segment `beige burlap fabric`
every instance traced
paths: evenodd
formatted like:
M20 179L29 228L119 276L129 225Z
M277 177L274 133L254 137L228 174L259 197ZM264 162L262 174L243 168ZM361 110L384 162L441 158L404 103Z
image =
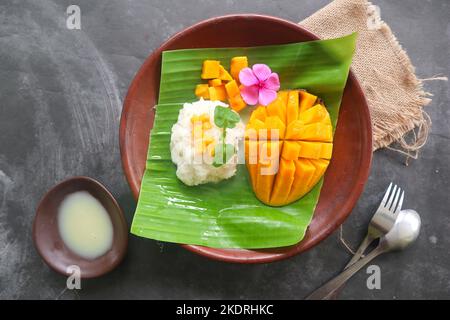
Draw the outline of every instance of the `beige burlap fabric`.
M396 141L395 150L402 152L413 158L417 158L417 151L425 144L431 123L430 119L427 114L423 111L423 107L430 103L430 94L424 91L422 87L422 81L416 77L414 69L409 58L398 42L388 25L380 19L379 8L364 0L335 0L311 16L299 23L323 39L339 37L354 32L358 32L357 48L353 60L352 69L363 88L371 113L373 129L373 149L387 147Z

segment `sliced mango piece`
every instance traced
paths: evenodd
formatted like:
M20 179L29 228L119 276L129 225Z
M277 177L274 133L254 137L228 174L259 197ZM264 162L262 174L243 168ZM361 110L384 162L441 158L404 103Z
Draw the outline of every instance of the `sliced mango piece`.
M288 125L294 121L297 120L299 112L299 95L298 91L294 90L289 92L288 97L286 111L286 122Z
M201 97L205 99L209 99L209 97L208 84L198 84L195 89L195 95L200 98Z
M259 134L260 134L260 130L266 130L265 123L258 119L254 119L250 122L249 122L246 128L245 134L245 138L251 140L258 140Z
M276 116L280 118L283 122L286 122L286 105L283 100L280 96L276 96L278 97L271 103L266 107L266 111L268 116Z
M210 117L208 113L202 113L204 114L196 115L192 116L190 120L192 124L193 128L192 133L195 151L198 153L202 153L208 150L209 145L213 144L215 142L215 138L203 132L212 128L212 126L210 121Z
M214 79L219 77L220 73L220 61L214 60L206 60L202 62L204 63L203 64L201 76L202 79Z
M193 140L202 140L203 136L203 130L202 123L198 121L193 124L192 136L193 134Z
M311 188L316 185L324 174L330 162L329 160L322 159L312 160L311 158L310 162L314 165L315 169L315 171L311 181L309 181L308 187Z
M300 100L299 107L299 112L300 114L310 108L314 106L314 105L317 100L317 96L311 94L305 91L299 91Z
M255 193L259 200L265 203L269 204L274 180L279 168L279 155L282 145L282 141L268 141L266 142L262 142L259 146L259 154L257 168L257 173Z
M286 132L285 139L294 140L299 140L300 135L303 125L300 120L295 120L289 124L286 129Z
M209 86L218 87L216 86L221 86L222 84L222 80L218 78L214 79L212 79L208 81Z
M247 106L245 102L240 95L236 95L238 96L230 97L229 98L229 103L231 107L234 111L238 112L242 110Z
M279 91L278 93L278 97L280 98L282 103L286 106L288 102L288 98L290 91L286 90L282 90L284 91Z
M325 114L322 120L321 121L322 123L331 125L332 126L331 118L329 113L327 109L323 103L321 103L320 105L319 103L320 109Z
M227 93L229 97L234 97L240 95L240 90L238 85L236 81L234 80L232 80L225 84L225 88Z
M238 56L232 58L230 64L230 73L233 78L238 82L239 82L239 72L244 68L248 67L248 60L246 56Z
M295 120L286 128L286 132L285 139L294 140L310 141L327 142L332 142L332 129L331 125L326 125L322 123L314 123L306 125L302 124L299 120Z
M224 85L222 85L214 87L216 92L217 97L217 101L218 100L225 102L227 99L227 95L226 90Z
M258 164L258 148L259 142L255 140L246 140L245 143L245 156L246 166L248 170L251 182L253 189L257 188L256 187Z
M311 108L301 113L300 114L298 118L302 123L307 124L318 122L322 122L322 123L331 125L331 122L330 117L328 112L324 106L320 104L317 104Z
M212 136L206 135L205 134L202 141L205 146L206 146L214 142L215 140Z
M283 145L283 141L260 141L260 145L258 147L258 164L262 163L265 164L272 164L271 169L277 168L273 171L266 171L268 170L257 172L262 175L269 174L276 174L278 167L279 160Z
M205 113L204 113L200 115L199 114L198 118L200 121L205 122L210 122L211 119L210 118L209 114Z
M202 127L204 131L207 130L211 129L212 128L212 124L208 121L209 122L204 122L202 126Z
M205 113L198 115L191 116L191 123L194 124L198 122L200 122L200 125L205 122L210 122L210 119L209 114Z
M280 161L279 170L276 176L271 195L270 202L271 206L279 206L285 204L291 189L294 179L296 168L293 160L289 160L281 159ZM286 145L285 141L283 148L284 149Z
M275 174L260 174L266 170L270 172L273 171L273 166L269 163L266 164L262 163L258 163L257 168L257 176L255 190L256 195L259 200L266 204L270 204L270 197L275 176Z
M315 142L297 141L297 142L300 146L299 157L303 158L314 159L330 159L332 154L332 144L330 143Z
M332 129L331 125L327 125L320 123L314 123L303 125L300 129L298 133L298 140L309 141L332 142Z
M282 151L282 158L286 160L294 160L298 158L299 157L300 149L300 145L295 141L284 141L284 143Z
M250 124L254 119L258 119L264 123L267 116L266 108L262 106L258 106L252 113L250 117L249 122Z
M219 79L221 79L223 81L229 81L233 80L233 79L228 71L221 65L219 67Z
M307 159L299 159L294 161L294 163L296 168L294 180L291 187L289 195L286 201L289 203L297 200L306 194L310 190L309 186L314 176L315 170L315 166Z
M267 116L265 122L265 127L267 130L267 139L275 140L278 139L284 139L285 135L285 125L283 121L277 116Z
M246 140L245 143L245 148L246 153L245 154L245 158L246 164L252 165L256 165L258 163L259 153L259 142L256 140Z
M211 145L215 140L214 138L208 135L204 135L202 138L194 140L194 147L196 152L198 153L202 153L208 150L209 145Z
M210 100L213 101L219 100L218 97L218 95L215 87L210 87L208 88L209 96Z

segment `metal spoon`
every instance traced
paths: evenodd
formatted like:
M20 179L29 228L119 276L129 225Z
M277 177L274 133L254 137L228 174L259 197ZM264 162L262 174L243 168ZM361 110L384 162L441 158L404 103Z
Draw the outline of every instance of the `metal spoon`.
M358 271L373 259L383 253L396 250L401 250L405 248L417 239L420 231L421 221L419 214L416 211L408 209L400 212L394 225L390 231L380 239L378 246L363 258L351 265L340 274L312 293L307 299L318 299L332 295L336 288L340 287L343 284Z

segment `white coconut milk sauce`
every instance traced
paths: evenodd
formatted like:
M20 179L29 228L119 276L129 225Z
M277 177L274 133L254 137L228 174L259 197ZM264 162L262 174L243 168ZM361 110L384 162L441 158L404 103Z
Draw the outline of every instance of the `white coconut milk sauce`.
M62 202L58 210L58 225L60 236L67 247L76 254L86 259L93 260L103 255L112 247L113 239L113 226L109 215L101 203L87 191L77 191L66 196Z

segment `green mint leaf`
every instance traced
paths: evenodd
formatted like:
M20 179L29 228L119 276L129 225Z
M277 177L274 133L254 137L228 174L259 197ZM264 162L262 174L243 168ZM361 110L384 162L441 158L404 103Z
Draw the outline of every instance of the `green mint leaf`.
M234 154L235 150L234 146L230 144L226 144L218 143L215 147L215 153L212 165L213 164L214 167L219 167L227 163Z
M212 165L215 167L220 167L222 164L223 166L223 144L221 143L217 143L214 150L215 151Z
M240 121L240 117L237 113L233 111L229 108L226 109L229 109L228 120L228 124L227 128L234 128L239 121Z
M215 123L217 127L225 129L228 128L234 128L236 124L240 121L240 119L239 115L230 108L226 107L216 106L214 114L214 123Z
M227 109L226 108L218 106L216 106L214 113L214 122L216 126L220 128L224 128L225 126L226 118L225 113L223 109Z
M216 106L214 113L214 122L216 126L223 129L222 136L222 143L217 143L214 149L215 153L213 161L212 166L219 167L227 163L234 154L235 153L235 149L233 145L225 143L226 133L226 128L234 128L240 120L240 118L238 114L234 112L231 108Z

